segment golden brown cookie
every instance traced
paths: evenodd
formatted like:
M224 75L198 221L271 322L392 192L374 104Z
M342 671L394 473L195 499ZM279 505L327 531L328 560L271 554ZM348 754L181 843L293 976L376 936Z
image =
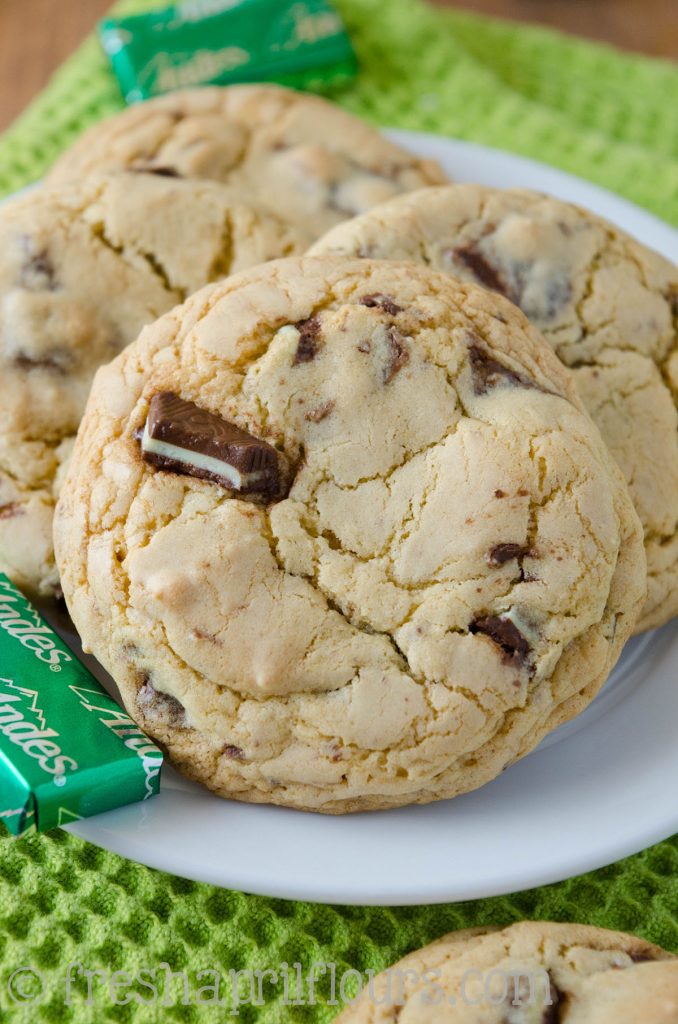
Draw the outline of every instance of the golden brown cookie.
M141 328L206 283L253 264L300 250L300 238L282 221L245 205L226 187L213 182L179 181L155 175L130 173L65 186L35 189L0 208L0 569L33 595L52 596L59 586L52 546L52 518L56 496L95 370L136 337Z
M434 162L419 158L384 138L379 131L321 97L267 84L181 90L134 106L88 130L57 162L47 180L57 182L82 178L95 172L149 167L182 177L205 178L227 183L246 201L258 205L287 220L311 242L335 224L403 192L448 180Z
M563 362L572 370L580 394L625 475L645 532L649 594L636 631L660 626L678 613L678 268L610 224L578 207L531 191L505 191L473 185L454 185L420 192L385 205L329 233L313 248L312 253L360 255L372 258L412 259L465 280L476 281L511 298L543 333Z
M474 929L453 933L408 956L366 985L358 1001L338 1016L336 1024L558 1024L672 1024L678 1021L678 959L658 947L630 935L589 926L540 922L524 922L502 929Z
M569 375L522 313L500 296L406 263L288 259L253 269L200 292L144 331L136 343L97 375L57 514L56 541L65 597L83 641L112 674L133 717L168 749L177 767L224 796L330 812L370 809L448 798L489 781L589 703L606 678L632 628L645 593L645 568L640 526L618 469L577 397Z

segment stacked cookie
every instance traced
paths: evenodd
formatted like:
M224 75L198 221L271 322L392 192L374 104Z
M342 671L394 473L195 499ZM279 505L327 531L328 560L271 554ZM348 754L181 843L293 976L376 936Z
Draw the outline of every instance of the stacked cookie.
M0 560L23 585L46 594L61 586L83 642L112 674L133 717L163 745L178 768L223 796L333 813L390 807L451 797L485 784L593 700L634 629L660 624L675 613L677 598L676 270L608 225L575 208L535 195L442 184L443 174L324 101L267 85L178 93L131 109L91 132L56 165L47 186L2 210L15 253L2 290L25 318L0 321L0 338L11 375L0 435ZM54 565L49 529L58 491ZM95 368L99 364L72 454L72 443Z
M330 226L400 192L445 180L440 170L383 139L377 132L323 100L270 86L193 90L135 108L88 134L56 164L45 185L0 208L0 567L32 595L53 596L59 587L51 537L54 504L94 372L136 338L142 327L206 284L263 261L300 252Z

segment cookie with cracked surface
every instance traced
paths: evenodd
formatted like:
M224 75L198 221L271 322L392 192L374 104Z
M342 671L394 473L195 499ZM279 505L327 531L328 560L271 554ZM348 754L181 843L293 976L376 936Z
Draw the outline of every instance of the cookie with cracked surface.
M648 565L648 599L637 626L637 632L664 624L678 612L678 268L610 224L578 207L531 191L505 191L473 185L456 185L420 192L385 205L329 233L311 252L415 260L502 293L522 308L573 373L579 392L623 471L644 528Z
M524 922L501 929L471 929L450 934L415 952L381 974L363 992L357 1001L338 1016L336 1024L486 1024L672 1024L678 1021L678 957L634 936L590 926L542 922Z
M52 519L56 493L95 371L136 337L142 327L184 299L188 293L235 270L300 250L300 239L287 225L238 201L228 187L210 182L183 182L145 174L123 174L91 180L81 185L37 189L0 208L0 568L32 595L51 596L59 587L52 545Z
M48 181L62 181L85 177L93 172L150 167L185 177L206 178L228 183L244 197L286 219L307 236L308 243L339 222L402 193L448 180L436 164L418 157L383 137L377 130L324 98L273 85L241 85L178 91L134 106L92 128L56 162Z
M645 596L645 565L639 524L618 469L577 397L569 375L519 310L499 296L410 264L290 258L253 269L200 292L152 326L96 379L57 514L55 535L65 597L84 642L115 677L130 713L167 748L177 766L224 796L335 813L443 799L482 785L535 746L544 734L588 705L613 666Z

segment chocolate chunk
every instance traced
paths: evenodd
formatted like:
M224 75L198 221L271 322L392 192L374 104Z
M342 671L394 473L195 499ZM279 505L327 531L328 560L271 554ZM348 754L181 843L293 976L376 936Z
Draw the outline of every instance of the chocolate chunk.
M481 396L502 383L514 386L533 389L537 387L533 382L505 366L495 359L475 342L469 346L469 358L474 381L474 393Z
M527 292L533 265L529 265L528 273L522 272L517 268L519 283L515 293L511 297L512 301L519 306L528 318L537 325L548 323L554 319L571 299L572 295L572 289L571 282L565 274L551 276L542 286L541 295L534 297L529 301L525 297Z
M533 1011L540 1008L535 1005L535 994L531 976L526 972L525 976L513 977L509 983L505 1003L512 1007L529 1007L529 1019L537 1024L537 1018ZM548 1003L545 1002L548 994L544 993L544 1003L538 1024L560 1024L567 997L557 988L549 972L549 982ZM516 1019L514 1015L504 1017L503 1024L510 1024L511 1020Z
M565 1008L566 997L562 991L557 987L549 973L549 986L550 1004L544 1007L541 1024L560 1024Z
M328 400L319 406L307 412L304 417L306 421L318 423L328 417L334 409L336 403L332 400Z
M216 645L217 646L222 646L222 642L216 634L197 628L192 630L193 636L197 639L206 641Z
M519 544L507 542L496 545L490 552L488 556L488 561L494 565L502 565L509 561L520 557L528 553L528 550Z
M293 364L296 365L307 362L312 361L317 352L317 342L320 332L320 323L318 317L313 317L298 322L294 325L300 334L300 337Z
M185 474L212 481L227 489L245 493L257 493L270 497L278 494L280 486L280 471L278 454L272 446L191 402L183 400L170 391L154 395L152 399L141 445L144 460L162 469Z
M24 509L22 505L16 502L10 502L0 506L0 520L8 519L23 515L24 513Z
M225 756L235 760L242 761L244 758L244 751L238 746L227 744L222 749L222 754Z
M130 173L143 173L168 178L180 179L182 176L176 169L170 166L138 165L130 168Z
M177 699L166 693L156 690L148 676L146 676L142 685L137 693L136 702L146 718L150 720L161 721L169 725L180 726L185 725L185 708Z
M506 497L506 492L500 489L496 489L494 493L495 497L499 499Z
M32 241L29 236L23 236L21 240L22 247L27 256L21 271L20 282L24 288L35 291L53 291L57 288L55 269L46 248L35 252Z
M389 351L389 355L388 360L383 372L383 381L385 385L389 384L402 367L408 363L409 359L409 352L405 343L405 339L396 328L389 328L387 332L387 339Z
M379 308L391 316L395 316L402 311L402 307L398 306L391 296L378 293L363 296L360 300L360 304L368 308Z
M518 668L522 667L527 661L531 650L529 642L509 618L490 615L477 620L469 626L470 633L485 635L502 649L504 662Z
M657 958L653 954L643 950L639 950L637 951L633 951L628 954L631 960L635 963L655 962Z
M475 277L479 282L487 288L508 296L508 288L497 270L478 249L470 245L455 249L450 253L451 257L464 265Z
M18 352L13 361L15 366L25 371L42 370L53 373L66 374L73 366L73 358L72 354L63 350L54 350L51 354L43 356L32 356L25 352Z

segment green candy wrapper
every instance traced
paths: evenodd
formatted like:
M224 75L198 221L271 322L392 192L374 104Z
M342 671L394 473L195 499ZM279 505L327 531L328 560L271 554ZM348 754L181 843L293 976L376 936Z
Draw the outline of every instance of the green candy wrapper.
M133 802L147 799L158 792L163 754L136 726L27 600L4 575L0 574L0 819L14 836L45 830Z
M187 2L143 15L104 20L98 27L100 39L127 102L132 103L176 89L208 84L227 84L252 81L273 81L300 88L321 90L329 85L353 77L357 68L354 51L338 13L324 0L187 0Z

